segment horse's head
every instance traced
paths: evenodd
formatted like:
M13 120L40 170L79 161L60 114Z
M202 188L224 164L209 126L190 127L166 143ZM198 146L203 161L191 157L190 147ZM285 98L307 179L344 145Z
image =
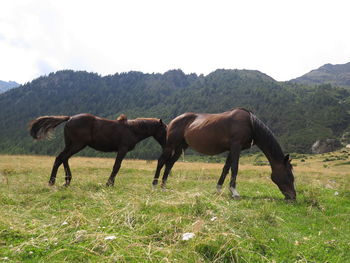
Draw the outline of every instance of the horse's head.
M164 148L165 144L166 144L167 126L160 118L157 123L155 132L153 136L156 141Z
M284 160L283 164L279 165L275 168L272 171L271 179L279 188L281 192L285 195L285 199L290 199L295 200L296 198L296 192L294 186L294 177L292 169L291 160L289 159L289 155L284 156Z

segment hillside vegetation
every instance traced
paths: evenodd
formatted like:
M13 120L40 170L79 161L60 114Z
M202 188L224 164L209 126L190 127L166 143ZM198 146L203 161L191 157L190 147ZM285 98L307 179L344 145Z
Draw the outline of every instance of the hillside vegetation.
M212 113L226 111L236 107L244 107L250 109L272 129L285 150L291 152L309 152L311 146L317 139L330 138L339 138L346 131L350 131L350 90L324 85L308 87L293 83L281 83L258 71L242 70L218 70L206 76L193 74L186 75L180 70L169 71L163 74L146 74L139 72L129 72L102 77L96 74L66 70L44 76L22 86L0 95L0 152L15 154L58 154L63 147L62 126L56 133L56 138L47 142L34 142L27 131L27 125L30 120L43 115L74 115L80 113L89 113L113 119L124 113L130 119L138 117L158 117L168 122L173 118L185 112L205 112ZM150 138L130 153L128 157L152 159L159 157L160 147ZM94 150L83 150L82 155L97 155Z
M114 159L77 157L71 160L73 179L70 188L62 187L64 180L63 167L59 171L56 186L50 187L46 184L55 157L1 155L0 180L0 262L196 262L328 262L337 263L350 262L349 248L350 244L350 197L349 151L318 155L293 155L295 168L297 202L286 202L278 189L270 180L270 166L261 166L266 160L260 155L253 155L242 158L237 183L241 199L232 199L229 194L227 179L224 193L217 195L215 189L223 164L177 162L169 179L167 191L152 190L151 184L156 162L136 160L125 160L117 177L115 187L109 188L104 186L113 164ZM193 233L194 237L189 240L182 240L185 233Z

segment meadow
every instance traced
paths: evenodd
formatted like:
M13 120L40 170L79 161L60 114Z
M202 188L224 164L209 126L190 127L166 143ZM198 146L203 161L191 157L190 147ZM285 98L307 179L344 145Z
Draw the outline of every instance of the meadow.
M345 149L338 152L319 155L294 155L297 202L287 202L270 179L270 167L261 155L251 155L241 158L237 189L242 197L238 199L232 199L228 190L229 176L226 180L224 193L216 194L216 185L223 163L186 162L186 158L176 163L168 181L167 191L150 187L157 161L125 160L115 182L115 187L105 187L114 159L73 157L70 162L73 177L71 187L63 187L64 179L63 169L60 168L55 186L51 187L47 184L54 157L50 156L28 156L0 155L0 262L350 262L350 149ZM194 233L189 240L183 240L184 233Z

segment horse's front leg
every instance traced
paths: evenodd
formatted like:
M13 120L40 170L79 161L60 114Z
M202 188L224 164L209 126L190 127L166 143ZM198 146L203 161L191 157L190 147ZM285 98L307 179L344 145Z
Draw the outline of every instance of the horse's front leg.
M114 164L113 169L109 178L106 184L108 186L112 186L114 185L115 177L117 174L121 166L122 161L127 153L128 152L127 149L120 149L117 154L117 156Z
M236 198L240 196L236 189L236 178L238 173L239 159L241 150L241 146L239 145L233 145L231 148L232 161L231 166L231 172L230 189L233 198Z
M232 163L232 159L231 150L228 155L220 177L217 184L217 192L220 193L221 193L222 187L223 184L230 169Z

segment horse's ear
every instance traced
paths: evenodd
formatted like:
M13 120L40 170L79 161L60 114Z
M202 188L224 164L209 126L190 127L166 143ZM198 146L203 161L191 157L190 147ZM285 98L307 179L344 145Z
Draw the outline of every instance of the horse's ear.
M121 114L117 119L118 121L125 122L127 121L127 116L125 114Z
M288 153L286 156L285 154L284 161L286 165L288 162L290 163L292 160L291 158L290 160L290 156Z
M163 123L162 119L159 119L159 123L162 124L163 124Z

